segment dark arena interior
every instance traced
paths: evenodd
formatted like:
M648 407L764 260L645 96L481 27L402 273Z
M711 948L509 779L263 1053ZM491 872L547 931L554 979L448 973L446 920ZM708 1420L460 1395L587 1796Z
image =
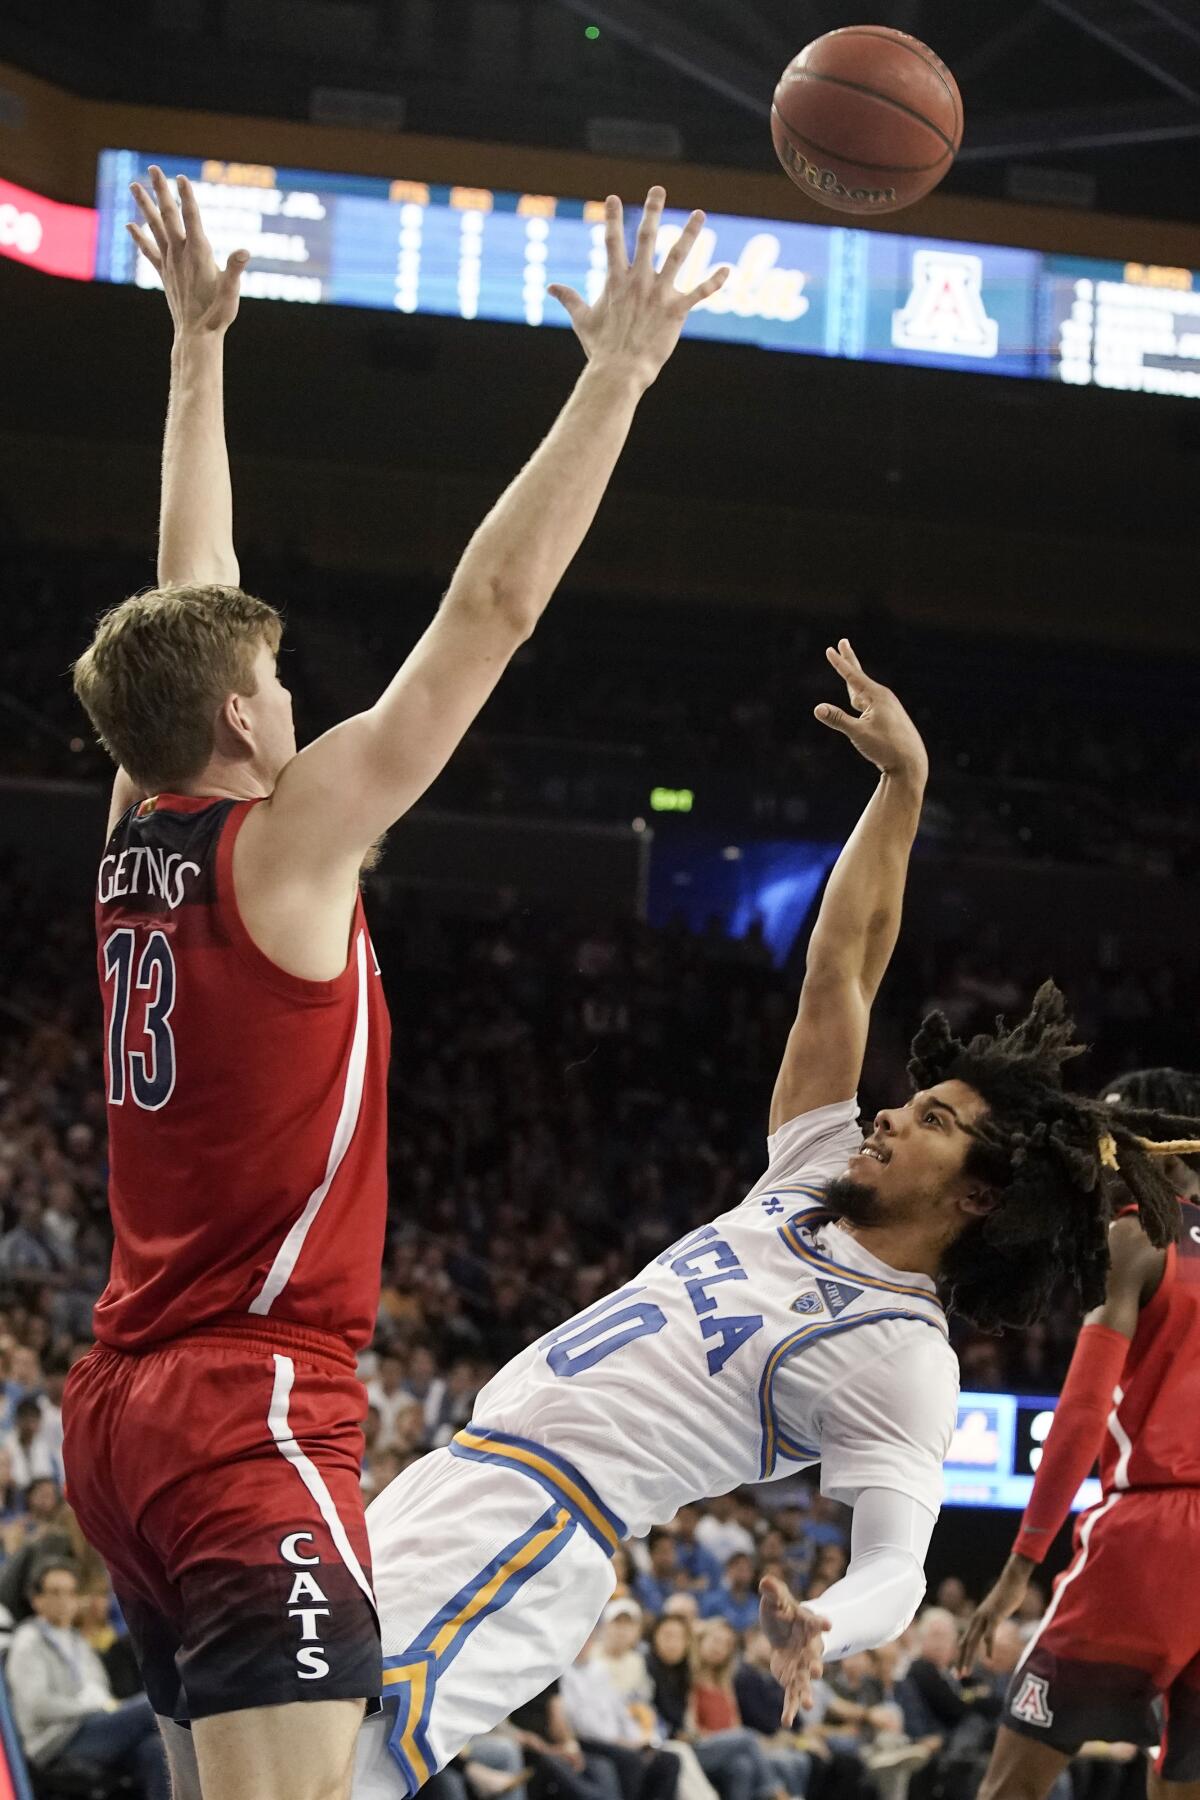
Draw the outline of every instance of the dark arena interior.
M674 1403L731 1492L698 1489L629 1536L606 1478L639 1431L638 1344L570 1319L635 1293L761 1184L772 1088L849 1100L853 1069L885 1196L900 1181L913 1032L939 1010L956 1037L1024 1017L1048 977L1065 996L1080 1054L1061 1079L1096 1105L1086 1204L1104 1227L1130 1200L1115 1166L1137 1137L1169 1143L1182 1204L1200 1193L1200 9L1195 0L6 0L0 11L0 1800L1134 1800L1200 1791L1200 1587L1175 1662L1148 1646L1155 1620L1090 1665L1093 1699L1077 1715L1037 1647L1066 1629L1088 1558L1089 1517L1104 1555L1161 1572L1187 1563L1170 1506L1194 1503L1195 1449L1157 1450L1158 1464L1121 1408L1135 1389L1146 1441L1196 1432L1200 1212L1183 1204L1178 1244L1116 1225L1103 1324L1082 1325L1070 1240L1055 1249L1065 1276L1034 1324L973 1323L931 1263L962 1387L944 1448L944 1497L904 1627L835 1655L830 1629L801 1704L759 1627L759 1582L784 1582L803 1624L853 1575L852 1508L811 1454L747 1481L719 1411ZM260 1738L241 1774L171 1616L190 1713L161 1698L148 1672L129 1547L154 1535L107 1437L116 1551L92 1541L98 1454L71 1421L99 1355L145 1369L217 1319L342 1336L351 1457L379 1584L384 1715L396 1719L387 1777L288 1770ZM296 779L232 677L209 693L205 743L224 762L160 781L149 763L114 802L113 732L72 675L100 620L131 595L170 608L172 588L259 596L284 617L279 667L302 751L344 721L392 729L380 697L429 627L463 634L436 683L391 703L420 775L396 777L400 752L330 758L324 812L286 841L317 841L379 772L400 796L370 810L360 880L392 1053L362 1074L365 998L313 1175L296 1174L296 1221L259 1248L264 1296L209 1278L197 1243L227 1213L246 1241L263 1225L254 1183L298 1167L320 1109L292 1073L332 1028L338 966L318 967L318 931L259 928L230 851L203 906L176 906L203 854L131 846L159 800L283 803ZM548 1676L456 1738L447 1694L454 1660L392 1640L384 1596L403 1583L374 1521L423 1463L541 1446L612 1517L615 1584ZM848 218L787 179L768 121L779 71L822 34L866 24L919 38L953 71L962 92L962 149L936 192L900 213ZM982 1631L1068 1377L1083 1392L1090 1332L1118 1359L1073 1417L1093 1420L1052 1541ZM476 1398L541 1359L572 1393L630 1358L608 1449L486 1415ZM279 1629L302 1677L339 1673L301 1513L280 1515ZM738 1291L739 1330L762 1327L757 1267L722 1241L717 1269L668 1329L707 1335ZM887 976L853 975L855 1004L879 998L839 1091L841 1014L812 1011L904 905ZM858 852L851 835L876 786L897 792L929 754L906 888L891 838ZM729 269L657 349L627 348L679 291L654 266L691 231L682 287ZM742 1372L747 1433L774 1405L765 1335L727 1342L708 1375ZM170 683L119 702L158 743L209 639L190 638ZM346 1332L313 1261L356 1246L367 1324ZM322 1482L319 1426L308 1441L276 1390L265 1455ZM1015 1180L1065 1126L1041 1089L1001 1174ZM502 1618L455 1577L485 1697ZM222 985L236 882L244 967L281 1017ZM219 405L192 423L219 338L236 554L230 545ZM671 1381L644 1342L645 1436L653 1440ZM817 1202L777 1175L780 1239ZM860 1285L795 1299L798 1314L864 1304ZM197 289L250 253L199 327ZM881 751L866 730L895 701L908 712ZM1122 1276L1116 1239L1139 1237L1145 1278ZM627 1336L656 1332L656 1304L629 1302ZM637 249L653 184L666 187L665 216ZM1171 1071L1101 1110L1129 1072ZM378 1701L378 1675L323 1702ZM847 731L814 717L823 702L850 712ZM1115 1695L1136 1664L1140 1712Z

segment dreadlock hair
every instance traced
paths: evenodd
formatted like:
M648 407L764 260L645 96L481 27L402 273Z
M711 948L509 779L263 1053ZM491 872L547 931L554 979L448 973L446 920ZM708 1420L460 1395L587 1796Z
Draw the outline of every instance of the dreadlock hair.
M1110 1104L1121 1104L1162 1110L1177 1116L1189 1115L1200 1116L1200 1075L1167 1067L1130 1071L1105 1084L1099 1097ZM1180 1158L1193 1173L1200 1173L1200 1154Z
M946 1252L941 1273L949 1305L984 1330L1027 1325L1042 1315L1058 1285L1068 1281L1087 1310L1103 1301L1108 1270L1107 1229L1114 1212L1113 1186L1124 1187L1151 1242L1161 1247L1174 1240L1179 1230L1179 1206L1158 1157L1200 1153L1200 1120L1125 1101L1092 1100L1063 1090L1062 1067L1083 1052L1060 990L1049 981L1039 989L1027 1018L1010 1030L1000 1018L994 1034L979 1034L966 1045L954 1036L944 1014L928 1015L913 1041L909 1073L918 1090L957 1078L979 1093L989 1111L973 1126L964 1170L985 1182L997 1202L990 1213L972 1220Z

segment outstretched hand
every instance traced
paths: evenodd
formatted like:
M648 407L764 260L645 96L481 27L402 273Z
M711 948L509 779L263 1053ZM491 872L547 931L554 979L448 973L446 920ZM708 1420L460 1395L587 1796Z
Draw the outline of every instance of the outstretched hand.
M650 188L639 228L633 260L629 262L625 246L623 205L618 197L610 195L606 202L605 226L608 266L605 287L591 306L575 289L554 283L547 291L563 305L591 363L628 365L648 388L675 349L688 313L723 286L729 274L728 266L717 270L688 293L678 289L675 282L705 224L705 213L694 211L659 271L655 267L655 251L666 199L665 189L659 186Z
M823 1670L823 1634L831 1628L831 1621L815 1612L794 1596L783 1582L772 1576L764 1576L760 1584L760 1624L772 1648L771 1671L786 1690L781 1724L791 1727L798 1710L811 1710L813 1705L812 1682Z
M997 1626L1012 1615L1020 1605L1026 1594L1034 1564L1026 1558L1013 1555L993 1587L976 1608L964 1631L957 1661L958 1673L965 1677L973 1670L981 1647L989 1657L994 1649L994 1636Z
M139 183L133 183L130 189L146 223L141 226L130 223L126 228L143 255L161 277L177 335L199 335L226 331L237 316L240 297L240 280L250 256L246 250L235 251L229 258L225 270L219 269L202 225L199 207L189 179L181 174L177 179L179 204L161 167L151 165L152 195Z
M867 677L848 639L841 639L837 649L827 648L826 659L845 681L853 714L831 704L818 705L814 712L818 721L846 736L865 759L873 763L883 774L908 776L923 783L928 773L928 757L920 734L893 691Z

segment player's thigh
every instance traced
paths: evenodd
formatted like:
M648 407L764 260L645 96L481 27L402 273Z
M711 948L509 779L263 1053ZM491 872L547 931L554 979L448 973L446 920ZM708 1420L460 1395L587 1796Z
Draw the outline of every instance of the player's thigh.
M194 1740L191 1730L159 1714L157 1720L166 1751L171 1780L172 1800L203 1800Z
M1069 1766L1071 1755L1048 1744L1001 1726L989 1763L978 1792L977 1800L1044 1800L1060 1774Z
M203 1800L244 1800L251 1794L258 1800L349 1800L355 1744L365 1704L345 1699L294 1703L220 1714L195 1721L193 1732Z

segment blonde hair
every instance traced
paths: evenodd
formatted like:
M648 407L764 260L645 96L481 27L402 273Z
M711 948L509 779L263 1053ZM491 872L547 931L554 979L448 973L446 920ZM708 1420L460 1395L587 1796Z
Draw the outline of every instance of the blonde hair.
M253 664L260 644L278 653L283 624L275 608L233 586L182 585L155 589L130 597L102 617L90 645L73 667L74 687L102 744L118 765L148 790L168 789L196 776L213 754L216 714L231 693L251 696L258 690Z

